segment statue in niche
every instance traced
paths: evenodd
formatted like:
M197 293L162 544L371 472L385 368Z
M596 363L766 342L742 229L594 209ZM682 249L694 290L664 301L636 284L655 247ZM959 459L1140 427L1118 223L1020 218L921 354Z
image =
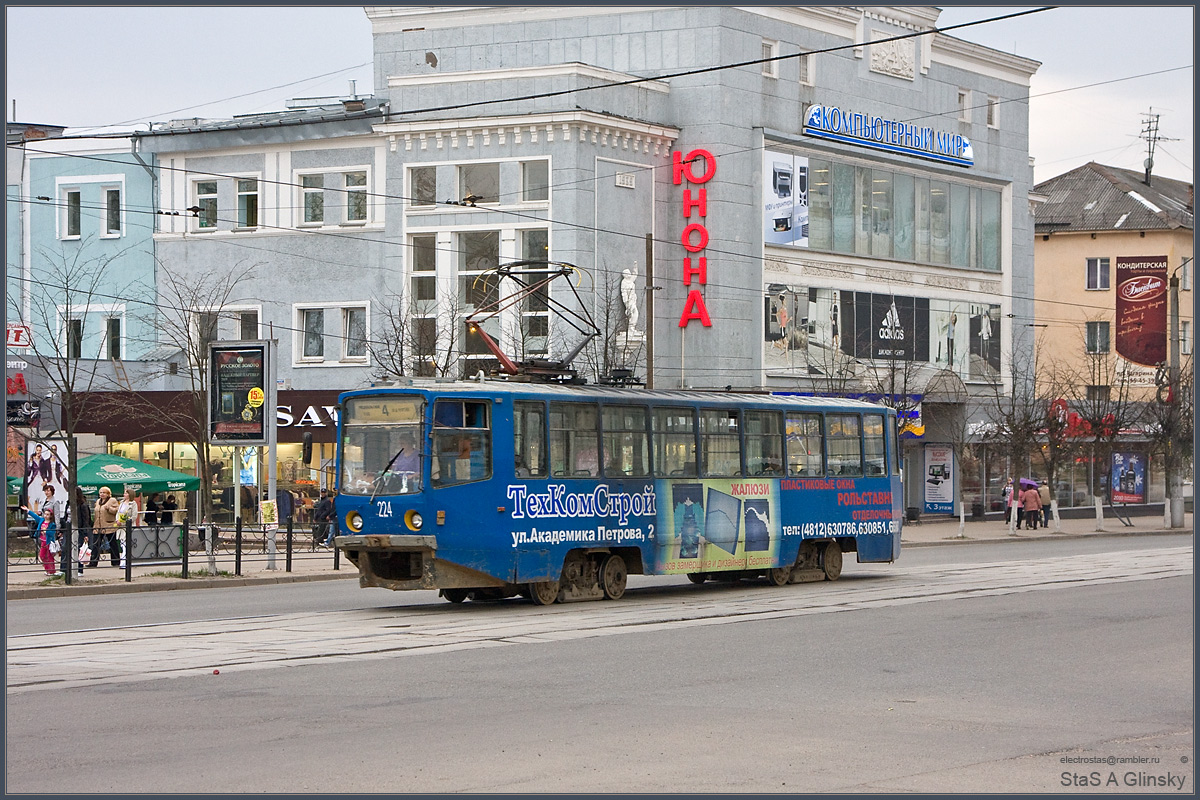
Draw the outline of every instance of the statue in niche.
M637 275L633 269L625 268L622 273L620 284L620 295L624 310L626 324L625 331L627 335L636 335L639 318L639 311L637 305Z

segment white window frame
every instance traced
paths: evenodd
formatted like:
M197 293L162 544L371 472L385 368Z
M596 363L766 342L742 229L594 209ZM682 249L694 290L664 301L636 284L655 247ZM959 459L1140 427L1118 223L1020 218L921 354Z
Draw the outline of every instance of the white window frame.
M80 359L97 360L107 360L107 318L121 317L124 342L128 341L125 325L126 306L123 302L116 304L92 304L79 307L71 307L64 305L56 305L56 328L60 333L62 345L62 354L68 357L69 349L68 323L72 320L81 322ZM84 350L88 319L99 319L103 321L98 348L94 355Z
M220 191L220 181L215 178L196 177L192 180L190 188L193 199L193 206L202 210L193 218L192 232L207 232L219 230L220 224L220 203L219 199ZM213 206L213 224L209 226L201 225L205 218L205 207L203 203L211 198ZM203 183L211 183L214 187L213 192L201 194L199 185Z
M371 182L371 172L367 166L340 169L343 197L341 205L342 209L342 225L361 226L369 224L372 220L372 199L370 190ZM363 194L364 214L362 219L353 220L349 218L351 194ZM363 175L363 182L361 186L352 186L347 183L350 175Z
M199 326L201 314L217 314L217 321L212 341L241 340L241 313L248 311L255 311L258 319L257 327L260 334L263 326L262 304L232 304L222 306L197 306L189 308L190 316L189 326L192 335L197 343L201 342L201 332ZM232 337L223 337L222 332L223 327L232 329L233 333Z
M1189 355L1193 352L1192 339L1192 325L1190 320L1180 320L1180 353L1183 355Z
M297 185L299 214L296 223L296 227L320 227L326 224L326 215L327 205L324 198L325 188L325 173L321 171L296 173L294 181ZM308 207L307 200L310 194L318 194L322 197L321 220L310 220L306 219ZM305 185L305 178L321 177L321 187L310 187Z
M779 48L780 44L778 40L762 39L762 59L774 58L780 55ZM779 61L765 61L762 65L762 76L775 79L779 77Z
M1111 338L1111 326L1109 321L1100 320L1085 322L1085 351L1090 354L1106 354L1111 352L1112 343ZM1102 331L1104 335L1103 347L1101 348L1100 335Z
M109 326L112 321L117 321L120 325L120 335L117 343L119 354L115 360L123 360L127 354L124 346L128 340L123 313L119 314L110 313L103 316L103 330L101 339L100 352L105 359L114 359L110 352L111 347Z
M1189 258L1182 266L1180 270L1180 290L1185 291L1192 291L1192 275L1193 261Z
M1111 286L1111 260L1107 257L1098 257L1085 259L1085 291L1109 291ZM1095 280L1096 286L1092 286L1093 280L1092 267L1095 262L1096 269ZM1104 265L1104 272L1100 272L1101 261Z
M1000 98L998 97L989 95L987 99L987 106L986 110L987 120L987 127L993 129L998 129L1000 126L999 116L1000 108Z
M814 53L804 53L797 57L798 70L799 76L798 80L801 86L814 86L815 84L813 72L815 63Z
M60 213L56 214L56 237L61 240L79 240L83 238L86 218L83 195L85 186L101 186L101 200L98 216L99 220L98 231L101 238L118 238L124 235L125 221L125 214L123 205L121 221L122 232L115 234L106 234L107 218L107 189L119 189L122 200L126 195L125 187L126 175L112 174L61 176L55 178L55 196L60 206ZM68 201L68 193L79 193L79 232L75 234L67 234L67 227L69 214Z
M520 160L520 198L522 203L533 203L544 204L549 203L551 168L550 159L542 158L532 158ZM545 198L531 199L527 197L529 193L529 183L527 179L528 167L533 164L544 164L546 169Z
M495 201L480 200L477 205L495 206L500 204L503 196L503 171L502 167L503 161L490 159L477 161L463 162L456 164L456 184L460 197L454 199L461 201L470 194L464 186L464 169L475 167L493 167L497 170L496 193Z
M370 352L369 346L370 332L370 313L369 302L361 303L346 303L339 306L341 321L341 362L363 364L368 363ZM351 339L350 334L350 315L351 311L362 311L364 315L363 344L364 351L362 355L351 355L348 351Z
M236 220L234 226L234 231L255 231L262 226L262 180L261 175L256 174L238 175L233 175L233 186L235 197L235 208ZM255 220L254 225L242 225L243 219L242 197L252 195L255 199ZM241 185L242 181L255 181L255 188L253 192L243 192Z
M960 87L957 89L958 117L958 121L970 123L971 119L971 90Z
M61 227L60 240L78 240L82 238L83 217L82 212L82 192L80 186L63 187L60 195L63 212L61 218ZM74 233L70 232L70 222L72 207L71 197L73 194L76 199L74 205L78 220L77 224L78 228Z
M122 185L102 185L101 190L102 207L101 214L101 231L100 238L122 238L126 227L125 222L125 209L123 203L124 194ZM117 196L117 230L113 230L109 228L110 195L115 192Z
M409 208L414 210L437 209L436 189L437 171L437 165L433 164L413 164L406 171L407 191L406 195ZM428 203L417 201L414 189L415 185L414 172L419 169L428 169L433 171L435 183L434 188L434 199Z

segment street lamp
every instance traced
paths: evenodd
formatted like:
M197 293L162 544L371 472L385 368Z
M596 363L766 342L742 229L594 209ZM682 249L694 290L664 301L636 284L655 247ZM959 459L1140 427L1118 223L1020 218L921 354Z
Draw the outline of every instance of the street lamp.
M1168 476L1167 496L1169 517L1164 520L1167 528L1182 528L1184 523L1183 483L1181 451L1182 443L1175 441L1177 424L1180 419L1180 367L1179 272L1192 261L1194 257L1186 257L1171 273L1168 283L1169 294L1168 377L1167 419L1170 427L1166 441Z

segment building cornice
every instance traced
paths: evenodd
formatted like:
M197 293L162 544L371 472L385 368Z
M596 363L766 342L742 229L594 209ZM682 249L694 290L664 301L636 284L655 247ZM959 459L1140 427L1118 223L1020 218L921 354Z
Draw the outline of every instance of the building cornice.
M375 133L388 136L390 151L438 150L477 146L504 145L511 139L514 144L521 144L527 136L530 142L578 141L629 151L663 155L669 152L680 131L674 128L579 110L567 112L464 119L417 120L380 124L375 127Z
M612 83L621 83L629 81L640 81L635 86L663 93L669 93L670 87L666 81L648 80L639 76L614 71L577 62L572 63L493 70L475 70L414 75L391 76L387 80L389 89L439 85L473 81L515 79L570 77L591 78Z

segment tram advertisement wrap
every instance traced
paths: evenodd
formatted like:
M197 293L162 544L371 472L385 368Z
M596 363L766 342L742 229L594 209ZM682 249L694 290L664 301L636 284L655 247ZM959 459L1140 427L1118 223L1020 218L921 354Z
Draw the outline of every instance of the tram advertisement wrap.
M664 501L660 506L662 534L656 548L657 571L669 573L765 568L776 565L780 547L780 522L778 480L708 479L691 482L659 481L659 492Z

